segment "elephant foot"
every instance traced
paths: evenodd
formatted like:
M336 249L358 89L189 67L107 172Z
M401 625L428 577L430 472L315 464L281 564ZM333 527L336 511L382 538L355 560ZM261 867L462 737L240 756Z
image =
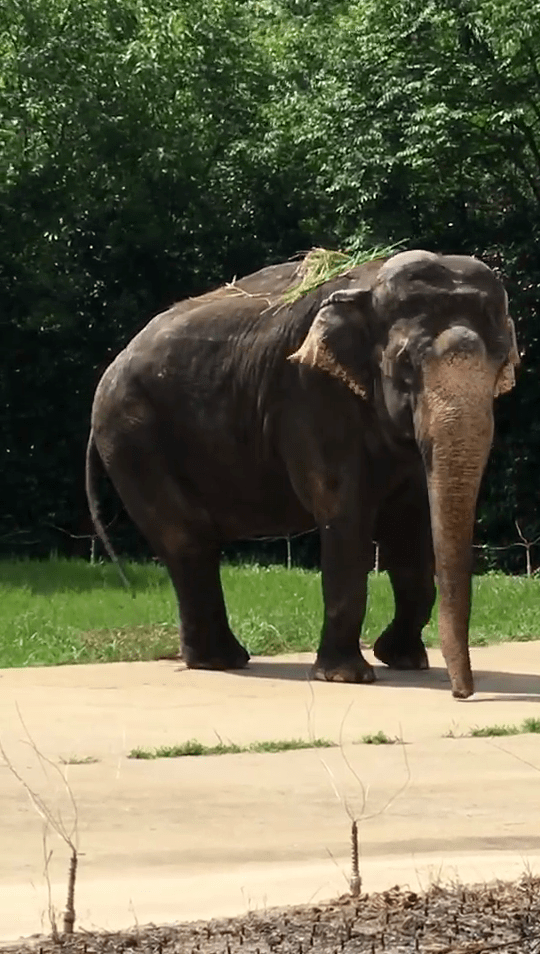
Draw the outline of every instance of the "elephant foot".
M221 644L203 647L183 646L181 655L188 668L195 669L216 670L220 671L242 669L246 667L250 659L249 653L232 635Z
M413 638L404 638L397 635L393 629L389 628L376 641L373 648L373 653L377 659L392 669L401 670L429 670L429 661L425 647L420 636Z
M455 699L459 699L463 700L468 698L475 693L474 680L471 672L467 673L464 673L451 679L452 691L452 695Z
M326 657L318 655L311 671L311 679L349 683L373 683L375 679L375 674L372 666L367 663L359 653L351 657Z

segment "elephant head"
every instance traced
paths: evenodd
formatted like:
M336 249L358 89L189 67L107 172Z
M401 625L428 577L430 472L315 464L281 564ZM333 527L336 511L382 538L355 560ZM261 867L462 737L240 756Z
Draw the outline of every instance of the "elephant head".
M427 478L439 597L439 634L454 696L464 698L474 692L468 646L473 530L478 492L492 442L494 398L514 386L514 368L519 362L513 322L508 313L508 299L503 285L485 264L465 256L441 256L421 250L397 254L382 264L370 289L354 287L353 275L347 288L333 292L322 304L301 347L289 359L319 369L339 378L361 398L373 404L383 431L396 440L415 441L422 456Z

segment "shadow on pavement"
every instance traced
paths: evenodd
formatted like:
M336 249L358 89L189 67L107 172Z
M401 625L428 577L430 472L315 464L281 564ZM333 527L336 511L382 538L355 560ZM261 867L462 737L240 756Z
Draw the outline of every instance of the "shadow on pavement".
M522 673L509 673L474 669L476 692L504 695L508 701L530 700L537 703L540 696L540 674ZM443 667L433 667L428 671L395 671L382 666L375 666L377 682L385 686L424 688L449 691L449 683L446 671ZM310 681L311 663L290 661L252 660L246 669L234 671L235 676L279 680ZM467 702L477 702L488 701L473 697Z

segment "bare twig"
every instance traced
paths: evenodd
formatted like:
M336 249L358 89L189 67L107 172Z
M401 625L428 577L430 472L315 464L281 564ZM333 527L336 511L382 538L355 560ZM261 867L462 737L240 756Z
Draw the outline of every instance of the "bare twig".
M507 545L474 544L472 548L482 550L505 551L518 546L526 550L526 566L527 578L533 576L536 571L532 571L531 552L532 547L540 542L540 535L533 540L529 541L522 532L517 517L514 522L520 540Z
M17 703L16 704L16 710L27 739L27 744L29 744L37 758L41 766L46 765L50 766L58 775L62 782L72 806L74 819L72 828L70 833L67 832L60 814L54 819L49 818L48 820L52 827L59 835L73 850L77 851L78 846L74 844L73 839L78 840L78 810L72 790L65 775L56 763L51 760L39 750L30 733L25 723Z
M355 814L352 810L346 795L340 791L333 772L327 763L317 750L317 755L329 778L331 786L337 799L345 811L351 823L351 875L349 883L351 893L355 898L361 893L362 882L359 866L359 848L358 825L374 818L384 813L405 790L409 786L411 779L411 773L405 745L403 738L401 724L399 738L402 748L406 769L406 777L404 783L390 796L382 807L376 811L366 814L369 790L353 767L345 751L343 740L344 725L353 704L352 701L345 712L340 726L339 743L340 754L349 772L357 783L362 794L362 800L360 812ZM314 695L313 688L310 681L311 703L308 709L308 731L310 738L314 738L312 720L314 704Z
M66 777L59 767L39 750L29 731L17 706L17 712L29 744L41 767L50 766L60 776L73 810L73 824L70 830L66 827L60 810L54 812L40 795L23 778L8 756L0 741L0 752L9 770L26 792L32 804L44 823L43 844L45 863L45 877L47 882L49 902L48 906L53 938L58 937L58 932L52 904L49 873L49 866L52 852L47 849L47 832L50 828L63 840L71 852L66 905L63 924L64 933L68 934L73 933L75 918L74 898L78 857L78 811L74 795Z
M400 729L400 735L398 740L401 745L407 774L405 781L389 798L385 804L378 810L359 819L363 822L370 820L383 814L406 789L409 785L411 780L411 773L406 748L401 732L401 726Z
M531 578L531 557L530 553L532 546L533 546L540 541L540 536L532 541L527 541L523 533L522 532L517 519L515 521L515 526L523 544L515 544L517 545L521 545L525 548L526 552L526 556L527 576Z
M272 305L272 301L268 298L259 294L252 294L241 288L236 283L236 275L231 282L227 282L224 287L229 291L233 291L237 295L266 302L269 307Z
M42 844L44 859L44 875L47 887L47 903L49 920L51 925L51 931L54 942L59 942L59 934L57 926L55 913L52 900L52 892L49 867L52 855L52 849L48 849L47 841L48 825L44 821L42 837Z
M351 702L343 717L340 727L339 742L340 754L347 768L358 784L362 793L362 803L360 813L363 817L366 808L369 791L370 790L365 787L363 782L357 773L353 768L345 752L343 740L343 732L346 719L352 707L353 703ZM354 819L349 815L350 818L353 823Z
M326 845L325 849L328 855L344 879L350 889L350 882L346 877L345 873L336 860L330 849Z
M44 525L56 530L73 540L95 540L97 535L96 533L80 534L75 534L70 531L51 522L46 522ZM118 519L120 514L116 514L110 522L104 526L108 531Z
M30 531L25 529L16 529L9 531L0 535L0 540L7 539L11 537L24 535L30 533Z

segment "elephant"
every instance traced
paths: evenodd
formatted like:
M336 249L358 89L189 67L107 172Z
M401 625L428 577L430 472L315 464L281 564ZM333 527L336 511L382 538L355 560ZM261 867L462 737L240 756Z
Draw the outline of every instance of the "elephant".
M86 488L91 516L111 558L117 559L99 516L96 480L104 468L129 515L170 573L179 606L181 654L188 668L228 670L246 667L250 657L230 628L220 578L221 549L226 542L263 536L282 536L320 529L323 624L312 677L331 681L371 683L376 675L361 651L360 636L366 608L368 575L373 566L373 540L379 543L380 566L388 571L395 599L394 618L373 645L374 657L391 668L424 670L429 666L422 635L439 590L439 638L454 698L467 698L475 691L469 652L473 531L479 487L493 440L494 398L513 387L519 356L505 288L490 268L473 257L412 250L379 258L348 270L291 302L288 292L297 284L303 262L279 263L192 299L184 300L150 320L105 370L94 395L86 462Z

